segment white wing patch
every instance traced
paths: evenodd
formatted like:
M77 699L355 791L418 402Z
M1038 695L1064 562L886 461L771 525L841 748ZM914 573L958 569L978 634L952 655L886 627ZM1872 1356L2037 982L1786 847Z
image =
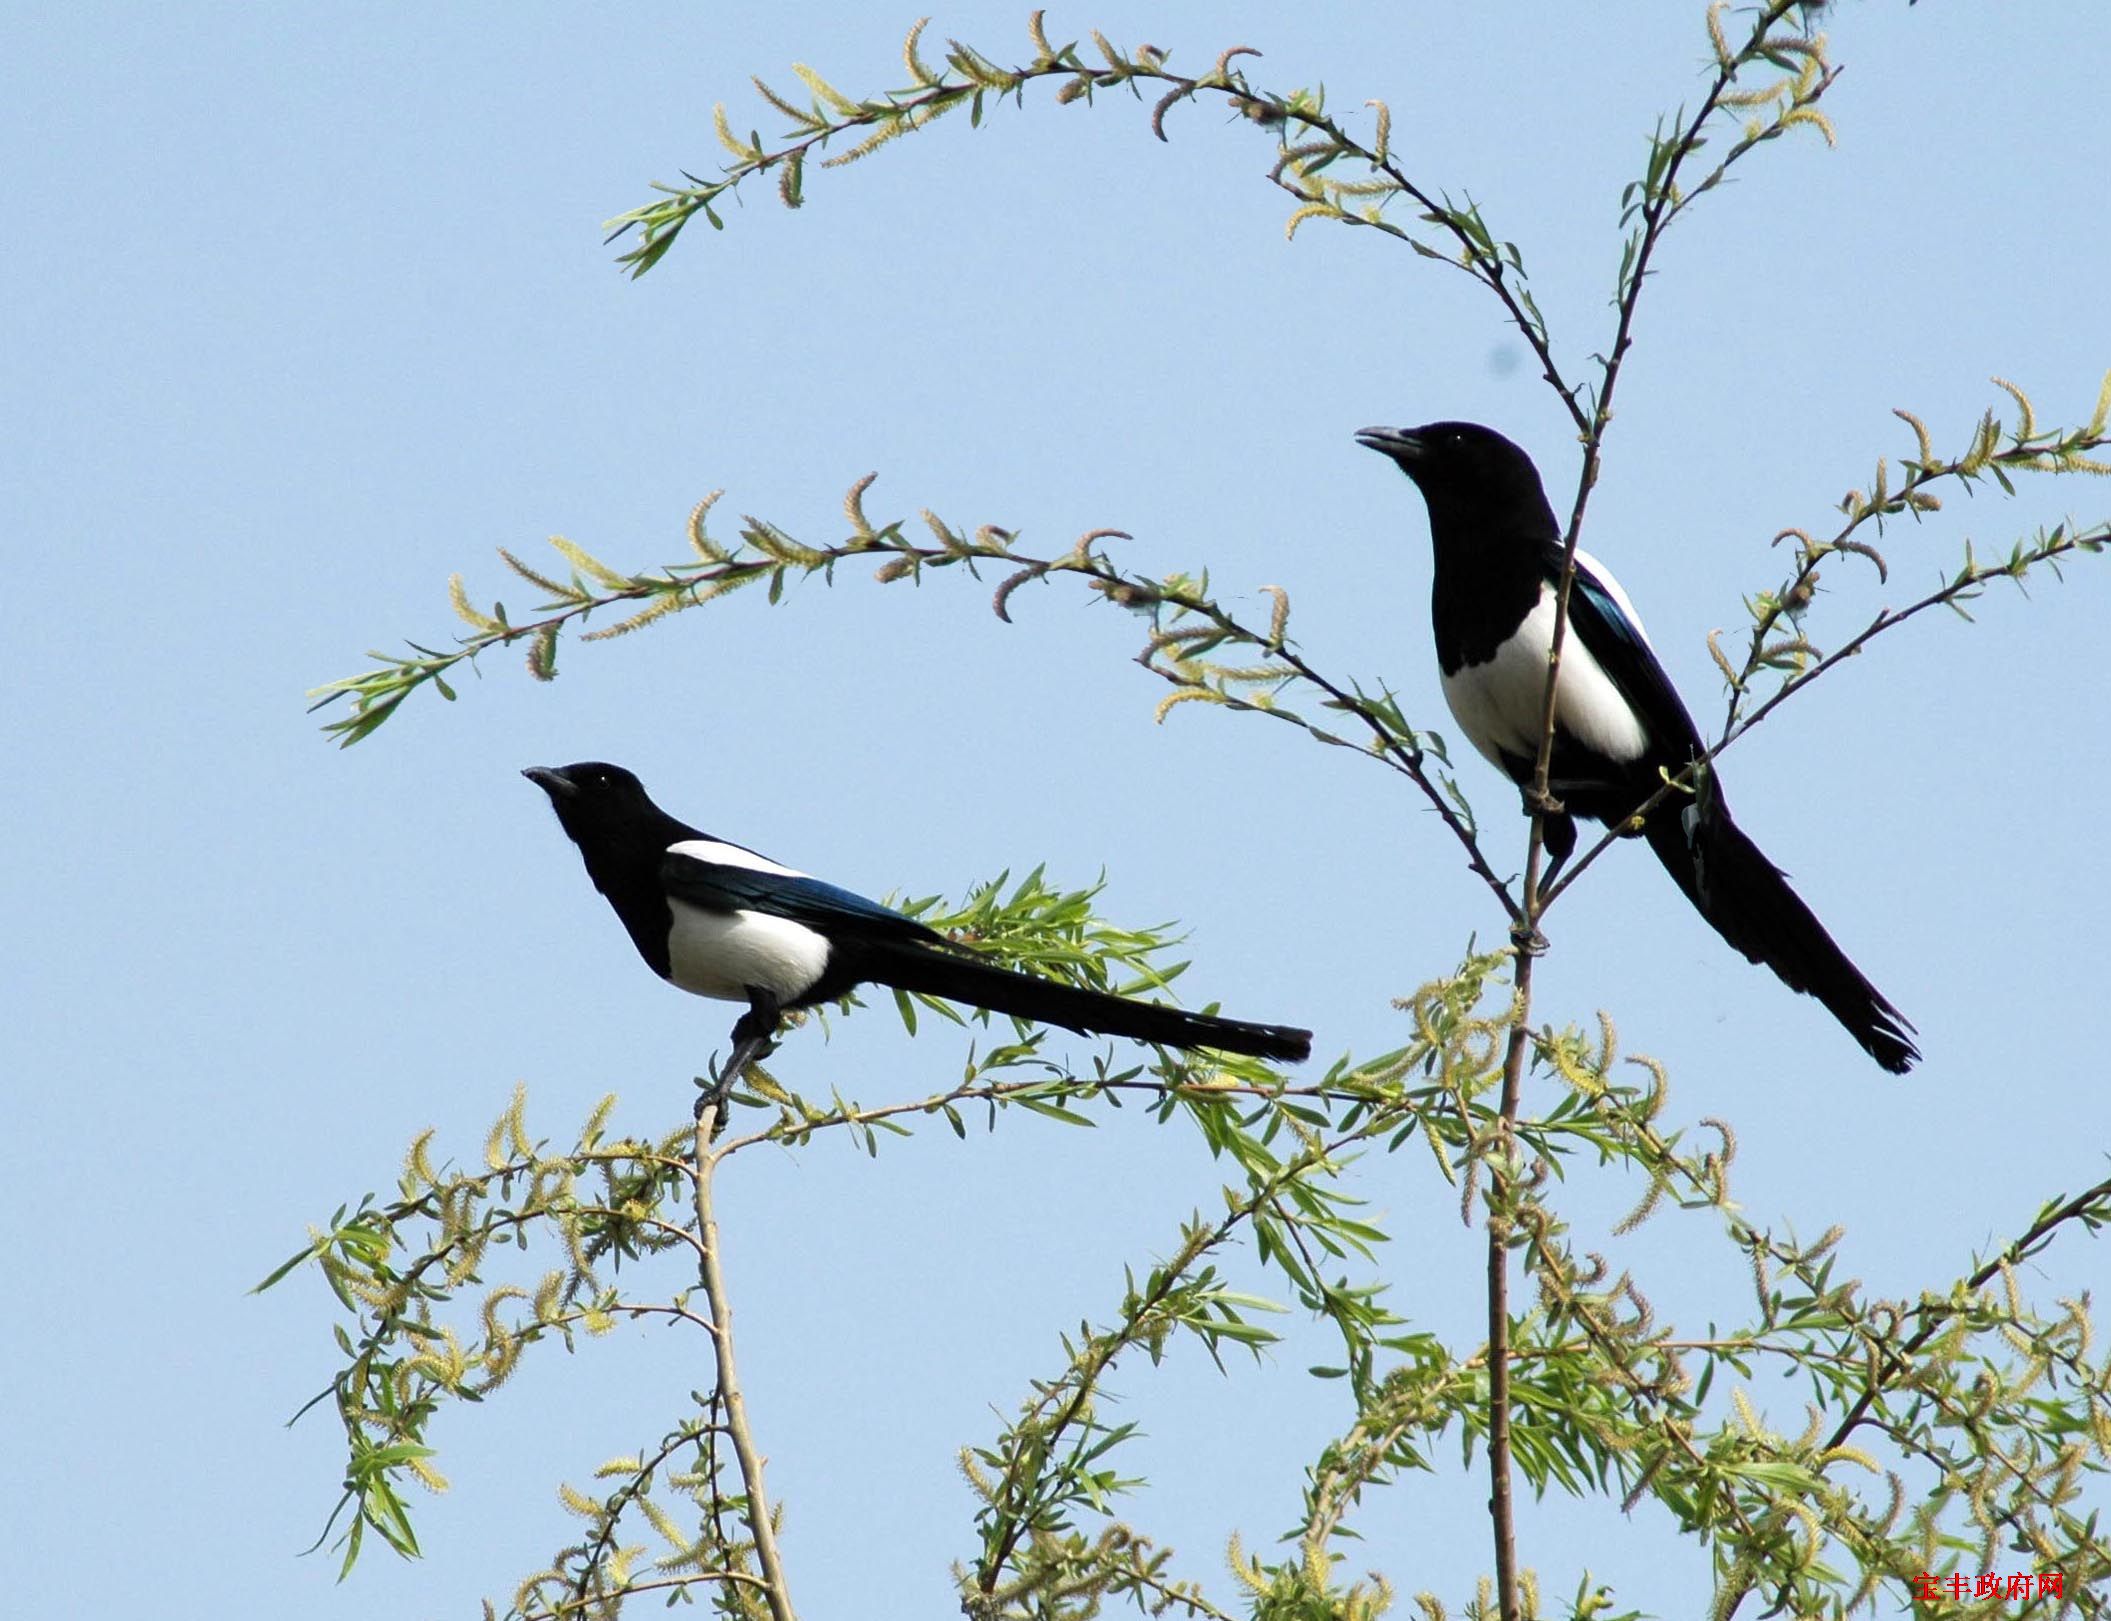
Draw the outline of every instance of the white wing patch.
M1579 547L1574 555L1578 572L1589 576L1613 599L1630 625L1653 652L1653 646L1640 616L1624 589L1606 566L1591 554Z
M753 911L714 912L671 898L672 924L669 935L670 981L681 989L704 997L741 1002L749 1000L749 986L762 987L783 1002L793 1001L823 976L831 950L821 933L791 920ZM717 856L700 854L702 850L737 849L704 841L686 841L671 848L683 854L731 865ZM768 864L762 870L788 874L789 869Z
M1466 666L1442 680L1446 700L1461 728L1483 757L1507 773L1505 758L1536 758L1549 648L1555 616L1554 588L1543 585L1539 602L1513 635L1484 663ZM1556 694L1556 724L1587 749L1621 762L1644 753L1648 740L1644 726L1574 630L1564 636L1561 672ZM1594 567L1593 575L1629 613L1625 597L1606 574Z
M809 875L773 861L743 847L717 840L700 838L678 841L668 847L669 853L682 855L703 862L790 877L805 877Z

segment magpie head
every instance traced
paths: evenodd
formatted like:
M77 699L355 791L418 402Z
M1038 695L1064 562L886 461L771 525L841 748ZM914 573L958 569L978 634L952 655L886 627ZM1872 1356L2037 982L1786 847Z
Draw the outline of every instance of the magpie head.
M1373 427L1357 432L1356 442L1389 457L1417 486L1430 509L1433 527L1447 527L1455 520L1483 529L1498 526L1540 533L1558 532L1535 465L1521 447L1488 427L1468 422L1443 421L1408 429Z
M634 846L657 854L669 841L665 829L673 821L650 800L637 777L625 768L591 760L560 767L527 767L521 774L545 791L566 833L584 849L614 851Z

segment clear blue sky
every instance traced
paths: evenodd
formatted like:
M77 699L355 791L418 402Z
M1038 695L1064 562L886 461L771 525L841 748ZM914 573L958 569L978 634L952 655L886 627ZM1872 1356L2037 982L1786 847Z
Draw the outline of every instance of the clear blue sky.
M968 581L739 600L615 645L566 649L554 688L503 659L348 753L325 745L301 694L403 638L448 638L447 573L519 605L491 552L562 532L627 568L675 560L698 495L826 537L847 484L878 469L871 511L1003 523L1046 547L1115 525L1136 568L1200 568L1236 603L1286 586L1306 650L1330 670L1393 683L1412 718L1445 728L1426 628L1427 536L1411 489L1348 436L1361 424L1465 416L1502 426L1564 487L1575 461L1554 401L1475 289L1375 236L1312 226L1287 245L1266 136L1210 107L1176 109L1163 146L1126 101L951 121L847 171L810 174L802 214L759 192L636 284L617 275L598 223L719 157L709 106L771 132L745 81L806 60L856 92L896 85L907 11L794 2L770 7L11 7L0 89L10 250L0 258L10 717L1 1052L16 1165L3 1500L19 1614L468 1615L572 1534L553 1487L654 1436L703 1375L701 1346L638 1333L541 1366L437 1433L454 1491L421 1507L426 1561L298 1559L334 1498L339 1440L326 1416L280 1428L333 1368L321 1285L243 1293L340 1202L387 1186L417 1129L467 1159L519 1080L537 1129L563 1138L607 1088L638 1131L676 1121L727 1017L645 974L518 767L594 755L626 762L688 819L867 892L954 893L1009 866L1107 880L1112 915L1192 926L1190 993L1368 1054L1398 1038L1390 1002L1500 930L1449 839L1387 774L1252 719L1190 707L1157 728L1132 622L1056 588L1021 594L1007 629ZM1540 1009L1564 1021L1612 1008L1628 1044L1670 1065L1676 1117L1734 1120L1744 1209L1809 1234L1846 1222L1845 1268L1886 1294L1941 1286L2045 1198L2101 1176L2107 1117L2097 1040L2107 684L2096 642L2111 589L2100 558L1960 620L1929 615L1786 710L1725 762L1740 818L1920 1031L1927 1064L1902 1083L1704 928L1639 849L1618 851L1555 917ZM1721 710L1704 638L1782 570L1775 531L1822 524L1916 409L1954 447L2009 375L2058 420L2085 418L2111 355L2101 103L2111 10L1870 2L1833 18L1839 144L1778 142L1675 235L1651 292L1586 543L1622 574L1697 713ZM1059 1363L1057 1334L1106 1310L1222 1178L1197 1145L1127 1114L1093 1134L1015 1118L995 1140L928 1135L870 1162L843 1140L740 1162L723 1195L752 1411L789 1510L784 1546L807 1617L946 1612L971 1506L951 1459ZM1057 12L1051 31L1153 41L1192 68L1243 42L1274 89L1324 81L1337 108L1390 99L1396 151L1520 243L1571 369L1605 342L1619 198L1654 118L1700 86L1701 6L1625 8L1145 5ZM1220 1590L1226 1535L1260 1546L1292 1521L1300 1465L1342 1420L1339 1388L1305 1378L1326 1340L1297 1324L1279 1355L1222 1379L1189 1351L1118 1380L1156 1490L1127 1509ZM1655 1513L1554 1500L1527 1511L1523 1556L1561 1594L1585 1567L1660 1614L1695 1614L1708 1571ZM1393 1308L1474 1345L1480 1247L1421 1157L1368 1166L1364 1191L1395 1236ZM1888 541L1893 584L1830 568L1821 642L1926 589L1961 550L2111 507L2101 484L1966 501ZM1368 1563L1459 1604L1486 1563L1481 1481L1452 1460L1363 1512ZM876 1102L945 1085L966 1039L931 1027L912 1042L883 1010L786 1051L787 1078ZM1659 1219L1623 1251L1662 1313L1698 1328L1743 1309L1743 1275L1704 1219ZM932 23L1005 59L1024 54L1023 8L976 2ZM2044 1296L2106 1279L2103 1250L2062 1249L2039 1271ZM1462 777L1513 862L1508 790L1468 759ZM1627 1207L1632 1188L1574 1188L1584 1222ZM1754 1392L1794 1431L1796 1387Z

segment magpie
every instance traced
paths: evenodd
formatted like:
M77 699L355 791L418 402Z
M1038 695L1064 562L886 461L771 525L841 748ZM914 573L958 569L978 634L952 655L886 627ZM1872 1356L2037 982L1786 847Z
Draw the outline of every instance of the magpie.
M1903 1075L1919 1057L1912 1024L1860 973L1777 869L1733 821L1692 720L1659 662L1630 600L1603 565L1578 550L1560 667L1548 788L1555 804L1542 810L1550 880L1574 849L1579 814L1629 835L1639 832L1700 915L1746 959L1769 966L1790 989L1815 996L1885 1070ZM1428 510L1434 558L1432 607L1436 647L1446 703L1477 750L1530 798L1565 541L1532 460L1519 446L1486 426L1440 421L1413 429L1365 428L1356 441L1389 457L1417 485ZM1639 807L1696 760L1703 762L1691 791L1669 795L1634 826Z
M1211 1048L1274 1060L1304 1061L1312 1042L1307 1030L1242 1022L1077 988L999 966L909 917L690 826L660 809L629 770L598 761L556 768L530 767L522 773L545 791L597 889L606 897L649 967L680 990L749 1006L733 1027L734 1052L720 1073L720 1087L771 1048L783 1013L830 1002L866 982L936 996L1023 1019L1185 1049Z

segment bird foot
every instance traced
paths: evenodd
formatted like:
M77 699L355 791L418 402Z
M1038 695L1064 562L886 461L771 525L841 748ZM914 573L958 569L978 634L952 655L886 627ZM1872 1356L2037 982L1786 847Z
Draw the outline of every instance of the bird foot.
M1527 787L1522 793L1523 807L1529 812L1547 816L1558 816L1566 813L1564 804L1550 792L1541 793Z
M719 1109L713 1135L724 1126L723 1105L732 1086L750 1065L770 1055L778 1046L771 1031L758 1031L744 1018L735 1028L735 1046L722 1065L714 1065L707 1076L695 1077L699 1092L693 1116L700 1121L707 1109Z
M1549 948L1549 942L1537 928L1518 923L1511 928L1510 937L1516 950L1523 956L1535 957L1545 954Z

